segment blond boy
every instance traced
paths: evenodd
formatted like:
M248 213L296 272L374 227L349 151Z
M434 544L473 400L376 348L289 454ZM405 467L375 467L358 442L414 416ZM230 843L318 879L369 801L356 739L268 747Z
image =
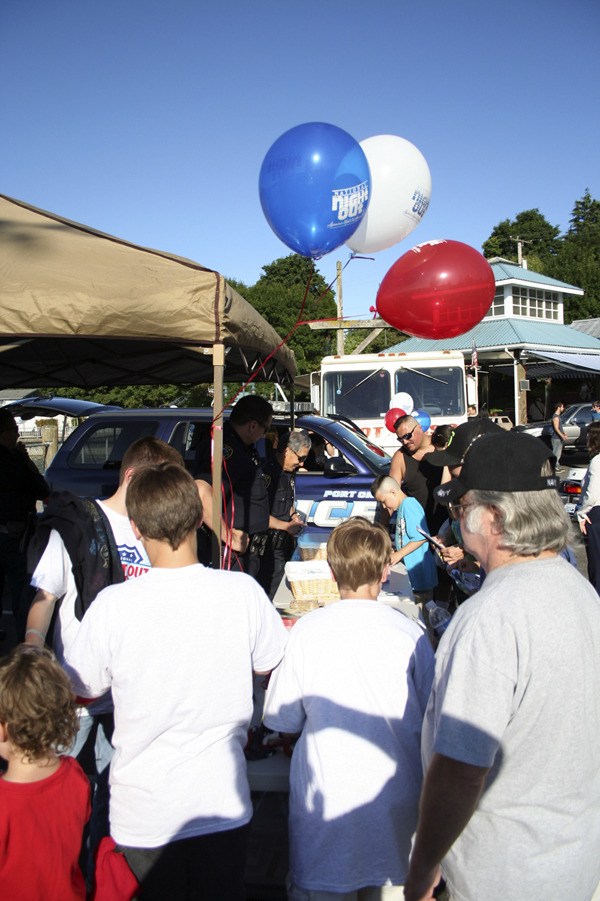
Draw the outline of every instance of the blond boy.
M282 663L272 675L265 703L265 724L273 730L300 735L292 758L290 780L290 868L288 898L292 900L402 899L412 835L415 828L422 775L420 756L420 729L433 675L433 654L428 639L412 621L377 600L382 581L387 578L392 548L386 530L357 516L335 528L328 542L328 559L339 586L341 599L302 617L291 632Z

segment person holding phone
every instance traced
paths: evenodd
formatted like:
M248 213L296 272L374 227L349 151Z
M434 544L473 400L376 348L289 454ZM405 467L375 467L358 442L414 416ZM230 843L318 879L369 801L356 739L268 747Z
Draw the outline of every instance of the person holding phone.
M405 494L396 480L388 476L379 476L372 484L371 491L376 500L381 504L390 516L396 511L395 549L391 559L392 565L399 562L404 562L417 603L423 603L433 597L433 589L438 585L437 571L433 556L429 550L428 540L422 536L426 526L424 509L416 499Z

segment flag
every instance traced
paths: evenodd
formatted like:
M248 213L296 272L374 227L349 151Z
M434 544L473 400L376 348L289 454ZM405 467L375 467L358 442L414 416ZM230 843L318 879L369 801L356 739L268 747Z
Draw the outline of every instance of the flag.
M472 347L471 363L470 365L472 369L477 369L478 365L478 356L477 347L474 341Z

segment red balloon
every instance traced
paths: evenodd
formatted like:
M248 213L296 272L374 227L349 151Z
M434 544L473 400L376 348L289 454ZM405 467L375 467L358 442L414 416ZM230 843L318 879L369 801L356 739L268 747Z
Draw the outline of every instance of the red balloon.
M377 294L376 304L378 313L389 325L412 336L431 339L450 338L463 334L480 322L492 303L495 291L495 281L491 267L483 255L471 246L452 240L437 240L419 245L401 256L385 275Z
M395 433L395 429L394 426L399 418L406 415L405 411L400 408L392 408L385 414L385 425L389 431Z

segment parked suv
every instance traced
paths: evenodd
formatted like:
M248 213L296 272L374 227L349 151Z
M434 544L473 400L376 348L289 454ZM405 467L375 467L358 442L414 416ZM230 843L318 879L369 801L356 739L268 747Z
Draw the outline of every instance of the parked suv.
M66 439L44 474L54 490L69 490L80 496L106 497L114 492L124 451L137 439L150 434L177 448L191 473L197 475L196 459L198 449L209 435L213 416L212 409L123 409L93 413ZM296 477L297 507L307 518L307 534L323 538L336 524L352 515L363 515L373 520L376 504L369 489L374 477L389 472L390 457L349 422L313 415L305 415L297 419L295 427L308 430L317 441L327 442L333 455L327 458L320 456L309 471L299 472ZM276 416L273 423L281 433L289 428L289 422ZM265 448L259 446L259 452L265 453Z
M562 426L567 438L564 446L565 450L585 449L586 441L587 427L591 421L591 403L578 403L567 407L561 417ZM515 427L516 430L525 431L529 434L549 440L553 432L551 420L544 422L537 422Z

